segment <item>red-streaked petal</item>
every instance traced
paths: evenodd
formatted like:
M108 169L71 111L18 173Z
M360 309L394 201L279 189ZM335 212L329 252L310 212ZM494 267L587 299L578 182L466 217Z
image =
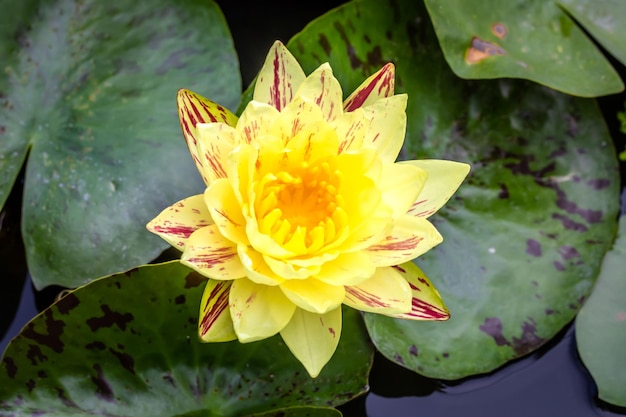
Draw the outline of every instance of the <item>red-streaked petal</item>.
M288 324L297 307L288 299L278 287L257 284L245 278L233 282L230 293L230 311L234 328L240 342L245 343L270 337L281 331Z
M397 219L391 232L388 236L381 241L367 248L366 251L373 263L378 267L385 266L392 266L409 261L421 255L440 243L443 239L437 230L428 220L405 215Z
M279 110L283 109L293 98L295 92L306 77L300 65L289 51L280 41L276 41L269 51L263 66L257 78L256 84L253 96L253 100L269 104Z
M206 184L208 184L208 179L203 171L203 162L199 156L199 152L197 148L196 125L200 123L224 123L231 126L235 126L237 122L237 116L232 113L227 109L197 94L185 89L178 90L177 100L179 117L184 137L186 141L193 159Z
M224 342L238 339L234 330L229 308L229 294L232 281L221 281L209 279L203 293L199 317L199 337L202 342Z
M439 294L431 282L421 269L411 262L408 262L392 268L398 271L409 284L412 292L412 306L411 311L407 313L392 314L382 313L392 317L417 320L449 320L450 314Z
M411 289L408 283L398 271L390 267L377 268L376 272L372 277L358 285L345 287L346 293L344 304L361 311L389 314L405 313L410 311L411 307Z
M200 169L206 184L209 185L217 179L227 177L226 165L228 160L228 155L236 145L235 128L222 123L215 123L205 124L203 123L196 126L196 136L198 157L202 166Z
M364 115L371 120L370 125L363 140L363 146L371 146L376 149L382 161L388 163L392 163L396 160L404 141L406 133L406 108L408 96L405 94L400 94L378 100L370 106L363 108Z
M423 169L428 173L428 178L416 201L408 212L411 216L428 218L442 207L454 193L461 184L471 169L468 164L445 160L412 160L400 162L414 165Z
M392 63L387 63L385 66L365 80L344 102L344 111L352 111L358 108L365 107L382 98L394 95L394 84L395 68Z
M245 277L245 271L237 253L237 248L235 244L223 236L216 225L211 225L197 230L189 237L185 249L181 257L181 262L207 277L220 280L229 280Z
M312 378L317 377L324 366L334 354L340 338L342 326L342 308L337 308L324 314L311 313L301 309L297 309L289 323L280 333L285 343L293 354L303 365Z
M299 87L295 95L311 101L320 107L324 120L331 121L335 119L339 114L343 113L342 106L342 92L340 84L333 75L332 70L329 64L325 63L320 66L303 81Z
M165 209L155 218L146 225L147 229L152 232L158 235L173 246L183 250L190 235L197 230L213 223L211 216L205 203L202 195L195 195L182 200Z
M246 234L246 221L242 213L241 205L237 199L231 184L227 178L220 178L212 183L205 191L205 203L221 233L228 239L239 244L248 245L248 240Z

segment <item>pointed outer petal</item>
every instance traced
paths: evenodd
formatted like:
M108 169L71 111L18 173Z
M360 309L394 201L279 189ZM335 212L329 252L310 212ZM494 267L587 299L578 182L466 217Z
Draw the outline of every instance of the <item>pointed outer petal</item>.
M417 200L410 209L408 214L418 217L429 217L437 211L447 202L464 180L470 170L470 166L468 164L444 160L413 160L400 162L420 167L428 173L428 178Z
M225 166L228 161L228 156L235 146L235 129L232 127L223 123L201 123L196 126L197 152L202 165L201 170L203 177L208 179L207 185L219 178L227 177L226 167Z
M428 175L426 171L413 165L393 163L395 164L383 164L382 173L378 188L382 191L382 198L385 203L393 209L393 217L397 218L407 213L417 199L427 180Z
M200 123L224 123L231 126L235 126L237 122L237 116L225 108L197 94L185 89L178 90L177 99L179 118L183 134L193 159L206 184L208 184L208 180L203 171L203 164L200 158L197 148L196 125Z
M238 244L249 245L245 230L245 219L242 213L241 205L237 199L229 180L224 177L213 182L205 191L204 196L204 200L207 207L213 220L223 236L229 240Z
M391 314L382 313L392 317L417 320L449 320L450 314L439 294L428 278L421 269L411 262L392 267L402 275L410 285L412 292L412 308L409 313Z
M279 111L274 107L266 103L255 101L250 101L242 113L236 127L237 136L240 143L256 143L259 138L268 133L273 125L275 120L279 115Z
M250 246L242 245L238 245L238 253L244 268L246 272L246 276L252 281L258 284L273 286L279 285L285 279L277 275L272 271L265 261L263 255Z
M323 314L340 307L344 299L345 293L344 287L340 285L331 285L318 280L314 278L310 278L302 280L288 280L280 284L280 288L283 292L297 307L313 313Z
M376 273L371 278L356 286L345 286L346 296L344 300L344 304L361 311L371 312L383 314L391 314L406 313L411 310L412 291L408 283L398 270L390 267L377 268Z
M340 141L339 153L349 149L354 150L362 149L365 136L371 124L369 118L365 117L364 111L360 109L356 109L355 111L344 113L331 122Z
M401 94L390 97L381 99L373 104L363 108L366 117L370 118L371 122L370 126L363 141L363 146L373 146L378 152L383 162L390 163L395 161L402 147L405 138L406 130L406 114L407 94Z
M245 278L233 281L230 293L230 311L234 328L240 342L245 343L268 338L283 330L294 314L296 307L283 293L279 287L257 284Z
M224 342L236 340L237 336L234 330L229 308L229 295L232 281L221 281L209 279L203 293L199 317L199 337L202 342Z
M372 277L376 271L376 267L371 261L368 254L362 251L346 253L340 254L335 260L328 262L323 265L319 274L315 276L318 280L329 284L338 285L357 285Z
M281 111L293 98L295 92L306 77L299 63L288 50L280 41L276 41L269 51L262 68L257 78L253 96L253 100L269 104Z
M328 121L332 121L339 115L343 113L342 98L342 89L337 79L333 76L332 69L328 63L324 63L308 76L299 87L295 95L311 101L321 108L324 120Z
M182 200L167 208L151 221L146 226L148 230L158 235L173 246L180 249L184 249L189 236L198 229L211 225L213 222L202 195L196 195Z
M322 369L335 352L341 334L342 322L341 307L322 314L316 314L301 309L297 309L288 325L280 333L285 343L293 354L303 365L312 378L317 377Z
M344 102L344 110L349 112L362 107L370 105L381 98L393 96L394 92L394 84L395 68L393 63L388 63L374 74L367 78Z
M308 278L319 273L320 269L320 266L314 264L303 267L293 264L288 261L284 261L273 258L270 256L263 256L265 262L276 275L285 279L292 280L300 280Z
M185 249L181 257L181 262L207 277L220 280L229 280L245 277L245 270L238 256L236 245L231 241L227 239L219 232L219 228L215 225L211 225L197 230L188 239Z
M395 265L409 261L423 254L443 241L443 239L437 230L428 220L405 215L401 217L396 221L390 234L384 239L366 249L372 262L378 267Z

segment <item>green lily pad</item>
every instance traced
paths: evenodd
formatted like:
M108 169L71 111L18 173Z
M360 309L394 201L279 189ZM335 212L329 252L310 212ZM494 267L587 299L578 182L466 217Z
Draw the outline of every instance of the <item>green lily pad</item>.
M197 334L198 313L205 279L176 261L164 264L140 267L131 271L97 280L68 294L27 324L6 350L0 368L0 415L32 415L44 410L46 416L114 415L151 416L225 416L248 415L297 406L334 406L349 400L367 389L367 377L374 355L360 316L356 311L346 308L341 340L335 355L317 379L311 379L278 336L259 342L244 344L237 342L205 344L199 342Z
M186 149L177 119L175 92L182 87L190 88L229 106L236 105L241 90L236 54L223 16L214 2L202 0L180 2L169 0L146 1L50 0L0 0L0 59L3 69L0 81L0 207L4 202L28 155L24 188L22 228L29 269L37 288L53 284L75 287L95 278L150 261L169 245L145 230L145 224L166 206L179 199L202 191L203 185Z
M478 0L424 0L431 18L446 60L457 76L468 79L485 78L489 79L506 77L528 79L566 93L588 97L612 94L622 91L624 87L619 76L608 61L579 27L552 1L538 1L516 0L489 2ZM590 9L597 7L594 0Z
M603 46L624 65L626 65L626 36L623 23L626 22L626 2L619 0L557 0L557 3L565 9L570 14Z
M290 407L292 408L287 408L254 415L253 417L341 417L342 413L334 408L320 407Z
M447 322L414 322L366 313L366 325L377 348L392 361L431 377L450 379L487 372L542 345L574 318L599 273L600 262L612 241L616 226L619 181L617 161L610 137L594 101L569 96L523 80L496 80L468 81L457 78L447 66L426 12L419 2L371 1L355 1L321 17L292 39L288 45L308 72L327 58L347 93L387 61L396 63L396 91L409 93L407 140L402 154L405 159L436 158L468 162L473 166L469 178L450 202L432 219L444 238L444 243L416 260L439 290L453 317Z
M606 256L602 265L602 270L591 295L582 308L576 319L576 337L578 350L582 360L590 372L597 385L599 398L609 403L626 408L626 354L624 348L626 344L626 281L625 277L626 265L626 217L622 216L620 220L618 237L612 249Z

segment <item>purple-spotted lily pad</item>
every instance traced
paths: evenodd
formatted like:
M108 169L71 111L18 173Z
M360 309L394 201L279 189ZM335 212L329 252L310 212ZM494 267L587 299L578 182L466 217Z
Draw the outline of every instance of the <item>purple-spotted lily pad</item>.
M453 317L447 322L413 322L366 313L366 324L376 346L389 359L431 377L451 379L489 371L542 345L573 319L597 278L601 261L614 237L618 204L618 166L612 142L594 100L571 97L523 80L468 81L457 78L450 70L442 54L428 15L419 2L354 1L316 20L288 44L307 71L327 59L347 92L365 75L389 61L396 63L396 91L409 93L407 138L404 151L406 159L425 158L449 159L471 163L472 173L453 199L432 219L445 240L440 246L415 260L440 292Z
M618 237L612 250L607 254L602 265L602 270L591 295L576 318L576 337L578 348L581 358L597 384L599 398L607 402L622 407L626 407L626 281L626 216L622 215L620 221Z
M527 79L570 94L589 97L611 94L622 91L624 86L618 74L592 41L558 5L556 1L549 0L541 1L513 0L495 2L478 0L424 0L446 59L455 74L463 78L497 78L506 77ZM564 3L585 3L585 0L571 0ZM596 0L590 2L589 9L596 9ZM626 40L622 34L622 43Z
M278 336L259 342L244 344L237 342L202 344L197 335L198 308L206 280L188 268L176 262L142 267L131 271L97 280L66 295L26 325L5 351L0 368L0 415L84 416L169 416L244 415L333 416L337 413L310 407L326 407L340 404L367 390L367 377L374 356L359 313L347 307L343 313L343 333L335 355L316 379L311 379ZM302 410L282 410L274 415L269 411L303 406Z
M2 67L0 80L0 207L4 203L25 162L22 228L29 269L37 288L53 284L75 287L95 278L150 261L168 245L144 230L146 222L173 201L201 191L203 187L182 138L176 112L176 92L181 86L201 91L229 107L236 105L241 90L236 54L223 16L214 2L207 0L172 1L26 0L0 0L0 60Z

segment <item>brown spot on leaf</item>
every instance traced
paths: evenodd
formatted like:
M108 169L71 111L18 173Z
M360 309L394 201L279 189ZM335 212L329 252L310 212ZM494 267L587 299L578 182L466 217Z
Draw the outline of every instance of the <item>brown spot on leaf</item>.
M17 370L17 366L15 365L15 361L10 357L6 357L3 359L3 363L6 370L8 376L12 379L15 377Z
M177 296L174 301L176 302L174 303L178 305L180 304L184 304L186 299L185 295L180 294L182 295Z
M319 34L318 38L319 42L320 45L325 52L327 56L330 56L332 48L330 43L325 35L326 34Z
M98 341L94 341L85 345L85 348L89 349L87 350L100 351L105 350L106 346L103 342Z
M606 188L611 184L611 180L607 179L601 179L603 178L599 179L594 179L588 180L586 184L596 190L600 190Z
M471 41L470 47L466 51L465 55L465 59L466 63L472 65L480 62L488 57L505 55L506 51L501 47L497 44L486 41L474 36Z
M125 330L128 323L132 321L134 317L131 313L125 313L123 314L118 312L112 311L107 304L102 304L100 307L103 313L103 317L93 317L87 320L86 322L92 331L95 331L103 327L109 328L116 324L120 330Z
M516 354L520 356L525 354L533 350L539 346L546 340L536 335L536 323L533 319L529 318L530 319L522 324L522 334L520 338L513 337L512 339L513 341L512 346Z
M93 368L96 372L96 376L92 376L91 380L96 387L95 395L100 398L104 400L109 402L113 402L114 400L113 392L110 386L104 377L103 373L102 368L99 364L94 364Z
M479 329L485 333L493 338L497 346L501 346L510 345L510 342L503 337L502 330L502 323L500 319L496 317L491 318L485 318L483 325L479 326Z
M135 375L134 364L134 360L132 356L126 353L114 350L115 349L109 349L109 350L113 355L117 357L123 367L132 374Z
M69 312L80 304L80 301L76 295L72 293L69 293L59 300L56 304L56 306L59 312L64 315L69 313Z
M43 353L38 345L30 344L26 356L30 361L33 366L35 366L48 360L48 357L45 355Z
M557 271L563 271L565 270L565 266L560 262L558 261L554 261L554 266Z
M589 229L585 225L576 222L564 215L556 213L553 213L551 217L554 219L560 220L562 224L566 229L575 231L580 232L585 232Z
M418 349L415 345L411 345L409 348L409 354L413 356L418 356L419 352L418 353Z
M48 347L57 353L62 353L65 344L61 341L60 336L62 335L65 324L62 320L54 320L53 314L51 309L44 311L46 330L47 333L39 333L35 328L35 323L33 322L29 323L22 332L22 336L33 340L40 344Z
M580 257L580 253L573 247L566 245L562 245L558 250L559 253L563 259L564 260L568 260L574 258Z
M502 183L500 183L500 191L498 194L498 198L501 199L508 199L510 196L508 188L506 184Z
M507 35L508 31L506 26L502 23L497 22L499 23L493 23L491 27L491 30L494 35L501 39L502 39Z
M526 249L526 253L532 256L538 257L542 255L542 249L541 244L537 241L533 239L528 239L526 243L527 243Z

